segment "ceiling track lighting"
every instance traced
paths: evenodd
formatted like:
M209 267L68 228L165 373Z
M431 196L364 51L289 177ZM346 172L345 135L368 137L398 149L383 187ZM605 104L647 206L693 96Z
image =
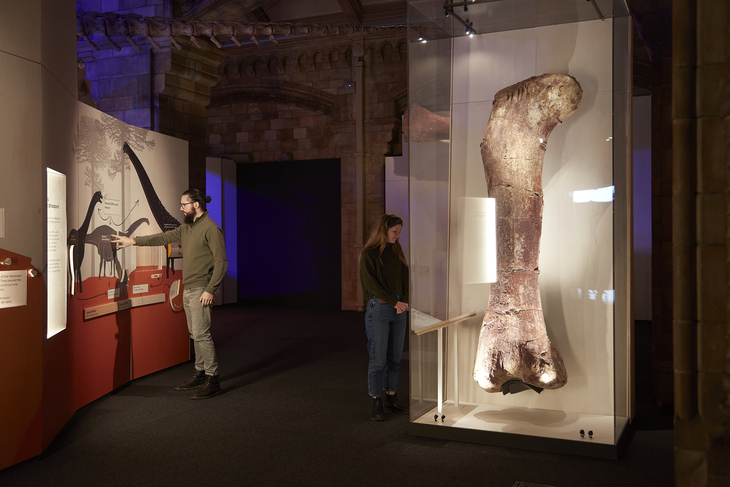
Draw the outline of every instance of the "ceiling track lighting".
M480 4L497 2L502 0L462 0L460 1L446 0L443 6L445 12L446 18L454 14L453 9L456 7L463 7L464 12L468 12L468 4ZM600 20L605 20L605 17L602 13L595 0L587 0L585 1L591 3L597 15Z
M457 5L451 4L447 1L443 7L447 18L451 16L465 28L465 34L472 37L477 33L473 26L473 22L468 19L464 20L454 11L453 7L463 5L465 13L467 11L467 7L466 2L460 3Z

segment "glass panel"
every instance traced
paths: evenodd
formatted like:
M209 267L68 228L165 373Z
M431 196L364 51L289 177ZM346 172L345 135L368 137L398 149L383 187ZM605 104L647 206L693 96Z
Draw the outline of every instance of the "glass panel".
M452 40L449 20L443 15L435 17L434 2L415 2L409 5L409 106L408 115L410 267L411 271L411 308L410 319L412 332L446 318L447 288L448 203L449 153L449 127L451 96L451 62ZM417 418L434 407L441 392L438 379L444 371L438 356L443 357L443 349L440 345L439 331L419 336L412 334L410 339L411 361L411 416Z
M458 38L454 42L454 80L452 138L453 144L450 185L449 317L477 310L477 316L459 327L459 353L463 355L458 372L447 372L447 403L455 403L455 385L459 377L459 403L472 403L492 412L524 408L541 412L560 412L564 422L586 415L606 416L604 440L613 441L613 253L612 99L611 59L612 34L610 21L577 23ZM505 395L484 392L471 378L482 318L488 304L489 284L465 281L463 271L471 265L465 243L470 225L467 208L471 198L484 198L488 196L480 149L494 94L504 87L546 72L568 72L577 78L585 92L578 111L552 132L546 151L543 168L544 205L540 257L540 289L547 331L552 343L563 355L569 378L566 386L558 390ZM577 426L556 435L574 437L581 428ZM481 428L490 429L500 422L484 420ZM530 425L522 434L530 434L535 425ZM607 68L595 58L609 60ZM552 435L548 427L544 434Z
M413 285L411 322L413 331L424 325L472 313L476 315L441 331L411 337L412 422L425 426L501 432L616 446L631 414L631 324L628 278L630 274L630 153L630 21L623 1L596 0L596 7L584 0L525 0L477 1L465 10L456 6L447 18L441 1L420 0L409 3L409 177L411 264ZM530 390L511 394L487 393L472 378L478 343L491 286L474 267L483 260L474 245L481 212L488 194L480 148L496 92L506 87L544 73L568 73L580 83L584 94L577 111L550 134L542 166L543 211L540 246L540 294L548 338L563 357L569 380L565 386L538 394ZM472 23L479 35L465 36L463 23ZM451 29L454 38L440 38Z
M617 443L633 412L633 382L632 345L633 321L630 289L631 263L629 249L633 249L633 239L631 231L633 224L631 216L633 204L631 197L633 193L632 173L631 115L632 111L631 42L632 33L630 17L614 18L614 123L613 134L614 156L614 173L616 192L614 221L615 225L614 238L615 299L614 357L615 371L615 440Z

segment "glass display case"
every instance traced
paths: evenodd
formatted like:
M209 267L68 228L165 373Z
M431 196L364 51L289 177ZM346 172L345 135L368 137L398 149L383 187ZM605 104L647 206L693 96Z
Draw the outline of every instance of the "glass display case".
M474 1L409 0L409 111L408 115L410 264L412 277L410 355L411 434L432 437L609 458L619 456L633 413L632 325L630 284L631 246L631 21L624 2L609 0L524 0ZM489 221L490 207L500 208L499 194L489 194L481 148L496 92L544 73L570 74L580 85L583 95L573 115L559 122L542 144L542 231L527 233L539 250L539 299L549 342L561 353L568 380L558 389L531 387L516 383L488 393L474 378L482 326L494 287L495 263L489 259L495 239L499 249L504 227ZM507 140L507 147L519 147L520 140Z

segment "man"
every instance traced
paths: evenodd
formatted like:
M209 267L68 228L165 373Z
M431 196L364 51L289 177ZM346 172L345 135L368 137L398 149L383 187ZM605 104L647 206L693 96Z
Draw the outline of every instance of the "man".
M182 391L198 389L191 399L205 399L218 395L221 391L218 373L218 363L214 344L210 333L211 311L215 295L227 271L227 263L223 233L215 222L209 218L206 204L212 199L194 187L184 192L181 198L181 209L185 217L184 223L176 229L148 236L139 236L134 238L112 235L112 243L116 243L118 248L124 248L132 245L143 246L161 246L180 241L183 249L183 301L189 333L194 342L195 358L195 372L189 379L175 386L174 390Z

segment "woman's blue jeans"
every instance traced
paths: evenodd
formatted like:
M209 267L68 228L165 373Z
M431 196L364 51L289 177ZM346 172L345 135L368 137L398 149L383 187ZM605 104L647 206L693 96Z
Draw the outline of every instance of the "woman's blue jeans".
M396 391L400 368L400 362L403 351L407 322L406 312L398 314L393 306L387 303L380 303L378 298L371 298L367 304L365 318L368 351L370 359L368 369L368 384L369 394L374 397L379 396L382 391Z

